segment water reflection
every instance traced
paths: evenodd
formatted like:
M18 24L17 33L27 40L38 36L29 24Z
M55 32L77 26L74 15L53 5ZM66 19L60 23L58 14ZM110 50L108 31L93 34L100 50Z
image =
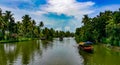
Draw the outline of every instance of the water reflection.
M74 45L76 45L76 43L74 39L72 38L64 38L64 40L62 41L58 41L60 40L56 38L53 42L49 42L38 40L33 41L29 41L14 43L0 44L0 65L83 65L83 60L81 56L79 55L78 50Z
M120 65L120 61L119 63L120 57L120 52L116 52L111 49L105 47L101 45L94 45L94 53L92 54L80 51L80 54L84 57L85 61L84 60L85 65Z
M4 44L0 44L0 64L5 65L22 65L22 64L26 65L30 63L31 59L35 58L34 57L35 51L39 52L41 56L41 52L39 43L36 42L38 41L30 41L28 42L23 42L15 43L9 44L11 43Z
M62 41L58 41L58 39L54 39L53 44L52 42L53 46L54 47L48 47L48 48L44 53L43 51L43 55L39 63L41 65L83 65L82 62L83 64L83 60L81 56L79 56L78 49L75 47L73 46L77 44L75 43L74 39L64 38L64 40ZM68 42L71 40L74 40L72 42Z

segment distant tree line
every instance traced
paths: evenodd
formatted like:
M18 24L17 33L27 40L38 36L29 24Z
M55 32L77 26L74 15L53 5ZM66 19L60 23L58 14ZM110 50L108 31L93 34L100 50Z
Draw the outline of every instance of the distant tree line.
M0 9L0 40L11 40L11 39L15 40L28 38L32 39L36 38L40 38L45 37L47 39L51 39L55 37L61 37L59 36L68 37L74 36L74 33L70 33L68 30L67 32L61 31L56 31L52 28L50 29L46 27L44 28L41 27L44 27L44 23L42 21L38 23L40 24L38 25L36 25L36 21L31 19L32 18L28 15L25 15L23 16L21 21L19 21L15 22L15 18L14 18L12 13L10 12L12 11L8 11L2 12L2 9Z
M110 11L100 12L100 14L93 18L88 17L88 15L84 15L83 20L82 18L82 23L85 24L81 27L76 29L75 36L77 42L83 41L87 41L100 42L108 44L120 46L120 9L117 11Z

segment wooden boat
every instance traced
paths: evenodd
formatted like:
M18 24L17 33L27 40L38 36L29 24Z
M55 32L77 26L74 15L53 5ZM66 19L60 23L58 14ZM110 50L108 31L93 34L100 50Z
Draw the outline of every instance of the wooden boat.
M84 51L89 52L93 52L93 49L92 42L86 41L88 42L80 42L78 48Z

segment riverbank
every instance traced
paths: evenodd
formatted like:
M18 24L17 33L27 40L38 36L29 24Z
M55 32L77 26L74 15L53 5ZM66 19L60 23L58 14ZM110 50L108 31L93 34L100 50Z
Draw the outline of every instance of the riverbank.
M101 44L102 46L107 48L108 49L113 51L120 52L120 46L114 46L107 44Z
M37 39L39 38L22 38L18 39L14 39L6 40L1 40L0 43L8 43L17 42L28 41Z
M37 40L41 38L18 38L20 39L15 39L5 40L1 40L0 43L7 43L20 42L33 40ZM53 39L53 38L49 39L45 39L43 40L42 38L41 40L45 41L44 42L44 43L48 43L54 40Z

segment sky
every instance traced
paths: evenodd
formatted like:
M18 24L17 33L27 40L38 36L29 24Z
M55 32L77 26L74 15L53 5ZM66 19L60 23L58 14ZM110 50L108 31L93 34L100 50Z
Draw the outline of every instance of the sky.
M31 18L35 20L37 24L41 21L43 21L45 27L52 28L56 29L54 30L59 30L75 32L75 29L82 26L83 24L81 22L84 14L85 16L86 14L90 17L94 17L100 13L98 12L104 12L105 10L109 10L114 11L119 9L120 7L120 0L0 0L0 7L3 11L3 12L7 10L11 11L14 15L16 23L17 21L22 21L22 16L24 16L26 14L30 15Z

